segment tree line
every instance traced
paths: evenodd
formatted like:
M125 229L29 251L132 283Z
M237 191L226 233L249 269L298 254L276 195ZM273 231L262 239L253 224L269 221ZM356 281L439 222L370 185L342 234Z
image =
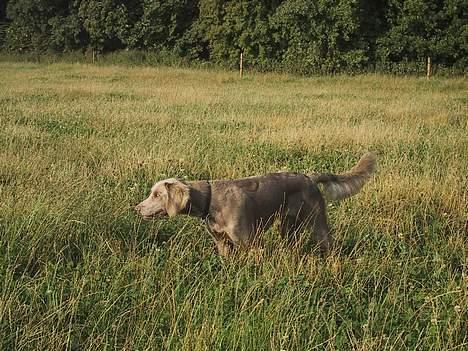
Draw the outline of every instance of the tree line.
M159 53L195 61L210 62L225 66L236 67L242 51L248 66L261 70L284 69L301 73L357 71L370 67L379 67L383 70L396 64L404 65L423 64L428 56L436 64L465 71L467 65L468 29L467 18L468 0L231 0L4 0L0 8L0 43L3 50L18 52L49 52L62 53L80 50L91 50L102 53L125 49Z

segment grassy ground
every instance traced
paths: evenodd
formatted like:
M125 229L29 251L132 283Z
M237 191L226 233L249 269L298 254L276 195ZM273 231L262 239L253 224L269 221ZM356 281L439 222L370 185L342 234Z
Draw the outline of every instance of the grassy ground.
M467 84L464 79L426 79L383 76L304 78L282 75L251 75L240 81L235 73L156 68L95 67L91 65L8 63L0 63L0 281L0 349L7 350L360 350L461 350L467 348L467 228L468 149ZM145 223L135 216L130 207L145 197L154 180L174 176L186 179L233 178L280 170L341 172L350 168L367 149L379 155L379 171L359 195L342 202L329 204L330 222L337 241L336 251L324 259L315 254L299 254L283 246L276 229L267 232L264 252L242 253L224 263L214 252L212 241L199 220L186 217Z

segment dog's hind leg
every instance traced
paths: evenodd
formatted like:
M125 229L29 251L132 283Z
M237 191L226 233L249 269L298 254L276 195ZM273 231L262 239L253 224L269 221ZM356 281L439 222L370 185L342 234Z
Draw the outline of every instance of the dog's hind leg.
M313 243L319 247L321 254L327 254L330 250L332 248L333 240L327 221L326 208L324 199L321 197L314 199L313 203L309 202L303 204L301 220L304 226L310 230L312 235Z
M215 240L216 247L219 255L223 257L228 257L231 252L233 248L233 244L227 240L226 239L222 239L220 240Z
M327 221L326 216L320 214L312 223L312 227L314 238L314 240L319 247L322 254L327 254L332 247L333 239L330 233L329 227Z
M322 197L318 201L318 202L314 208L314 212L313 217L309 223L309 226L313 233L313 237L315 242L319 247L321 254L327 254L332 247L333 243L333 239L328 225L326 211L325 203Z
M297 217L298 216L286 215L281 219L280 226L280 233L282 238L287 241L288 245L293 246L298 245L299 240L298 236L302 226L299 224L301 224Z

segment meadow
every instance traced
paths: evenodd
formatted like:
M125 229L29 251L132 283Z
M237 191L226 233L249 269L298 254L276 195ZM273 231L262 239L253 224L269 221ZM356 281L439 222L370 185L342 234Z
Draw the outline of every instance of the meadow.
M0 350L467 350L468 326L468 208L468 84L465 78L425 78L376 75L318 77L248 73L241 81L236 72L196 69L131 67L57 63L45 64L0 62ZM146 196L152 183L161 178L202 179L236 178L284 170L303 172L341 172L349 169L367 149L378 153L378 171L358 196L328 204L330 222L337 245L328 257L289 248L281 241L276 226L265 234L264 250L240 252L225 261L216 255L212 241L201 220L184 216L144 223L131 208Z

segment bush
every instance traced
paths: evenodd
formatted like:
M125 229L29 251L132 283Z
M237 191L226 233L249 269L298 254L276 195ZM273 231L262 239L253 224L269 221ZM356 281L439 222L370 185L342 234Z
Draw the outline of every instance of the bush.
M448 2L413 0L378 0L371 2L360 0L272 0L199 0L195 1L181 0L160 1L150 0L18 0L8 2L7 15L11 22L7 27L0 25L0 44L10 52L33 52L36 56L47 51L62 53L78 50L90 50L101 54L124 50L139 50L138 55L127 51L107 57L126 62L144 62L185 65L189 62L208 62L222 67L237 68L240 52L244 52L245 68L260 70L278 70L304 74L332 74L340 72L353 73L378 69L393 73L420 73L424 66L420 64L429 55L438 65L464 72L468 62L464 0L452 0Z

